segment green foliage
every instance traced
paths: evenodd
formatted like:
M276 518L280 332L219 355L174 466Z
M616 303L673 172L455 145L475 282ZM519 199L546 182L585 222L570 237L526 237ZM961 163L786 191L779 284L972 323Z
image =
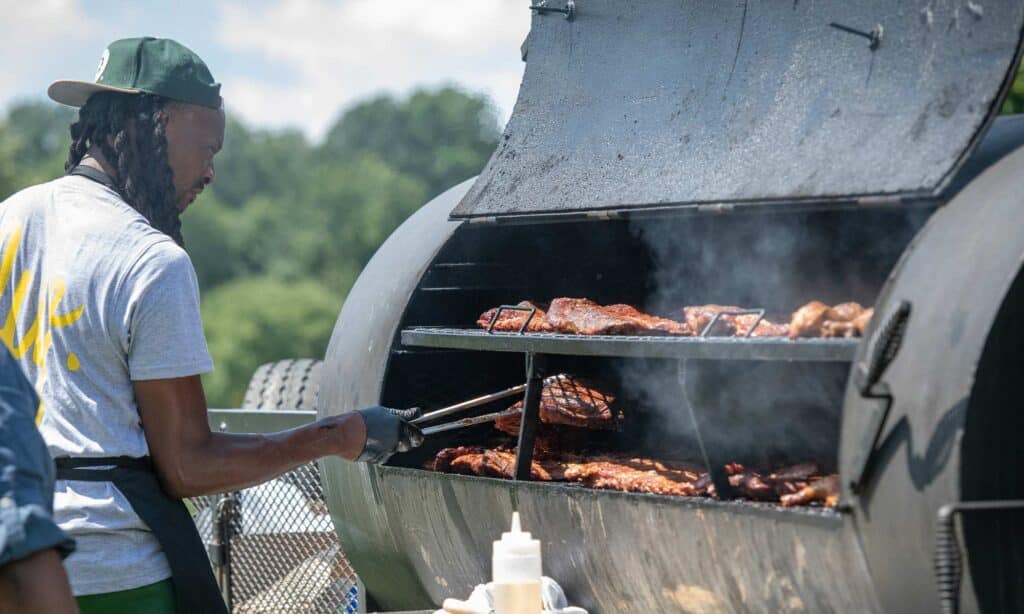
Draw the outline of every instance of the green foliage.
M255 369L264 362L293 357L323 357L335 322L343 301L343 296L314 281L285 282L265 277L246 277L220 285L203 296L202 310L204 328L211 353L215 356L216 370L202 377L210 406L239 407L249 380Z
M1024 114L1024 62L1018 68L1017 76L1012 86L1002 109L1002 114Z
M493 108L484 95L468 95L455 87L446 87L434 92L418 91L405 101L397 101L389 96L381 96L357 105L346 112L329 132L321 149L326 158L347 159L363 153L372 153L401 172L421 179L432 196L478 173L493 151L499 135L499 128Z
M204 326L217 371L204 377L210 406L238 406L254 369L263 362L292 357L322 357L342 302L362 267L388 235L431 196L480 171L497 142L498 126L494 111L484 97L449 88L415 92L406 101L383 97L359 104L342 115L323 144L312 144L299 131L268 131L253 128L229 115L224 148L216 159L216 181L183 215L183 233L201 285ZM46 103L31 102L11 107L0 125L0 201L20 188L60 176L66 156L73 110Z

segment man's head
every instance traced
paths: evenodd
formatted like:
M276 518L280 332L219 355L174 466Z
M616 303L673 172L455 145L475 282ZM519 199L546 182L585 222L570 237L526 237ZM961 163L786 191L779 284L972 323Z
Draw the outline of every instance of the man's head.
M72 143L65 169L70 170L88 153L100 155L113 170L115 182L124 198L155 226L182 244L179 215L214 178L213 158L223 144L225 121L219 90L204 62L189 49L170 39L138 38L114 41L104 53L94 82L74 81L57 81L47 90L51 98L64 104L81 107L78 121L71 126Z

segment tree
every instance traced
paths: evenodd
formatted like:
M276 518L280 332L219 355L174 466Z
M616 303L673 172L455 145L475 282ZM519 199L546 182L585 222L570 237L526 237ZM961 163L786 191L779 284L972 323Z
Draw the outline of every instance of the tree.
M1012 86L1002 109L1002 114L1020 114L1024 113L1024 62L1019 66L1016 78Z
M302 357L321 358L324 354L343 299L342 295L312 281L285 282L263 277L248 277L224 284L203 296L202 307L204 328L216 370L202 378L210 407L239 407L249 380L256 368L262 363L285 358Z
M399 101L389 96L380 96L357 105L346 111L328 133L320 151L326 159L347 160L366 153L372 153L398 171L423 180L429 195L433 196L479 172L496 147L500 131L494 107L484 95L467 93L450 85L434 91L418 89L406 101Z

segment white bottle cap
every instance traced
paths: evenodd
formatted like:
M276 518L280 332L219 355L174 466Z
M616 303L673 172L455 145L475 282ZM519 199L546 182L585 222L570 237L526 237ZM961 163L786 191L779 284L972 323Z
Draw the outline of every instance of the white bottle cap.
M542 574L541 553L541 545L539 540L532 539L531 533L521 531L519 512L513 512L511 528L509 532L504 532L501 539L493 542L492 576L493 582L502 584L533 582L539 582Z

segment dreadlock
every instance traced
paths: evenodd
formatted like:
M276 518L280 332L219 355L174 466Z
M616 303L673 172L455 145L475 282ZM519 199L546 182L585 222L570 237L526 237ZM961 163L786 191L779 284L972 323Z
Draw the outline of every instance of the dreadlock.
M108 162L114 167L116 176L112 178L123 199L144 217L152 226L168 235L179 245L183 245L179 212L176 206L172 172L168 162L164 109L168 99L148 94L126 94L111 92L99 92L90 96L79 112L79 119L70 126L71 142L65 168L66 173L78 165L91 146L97 146Z

